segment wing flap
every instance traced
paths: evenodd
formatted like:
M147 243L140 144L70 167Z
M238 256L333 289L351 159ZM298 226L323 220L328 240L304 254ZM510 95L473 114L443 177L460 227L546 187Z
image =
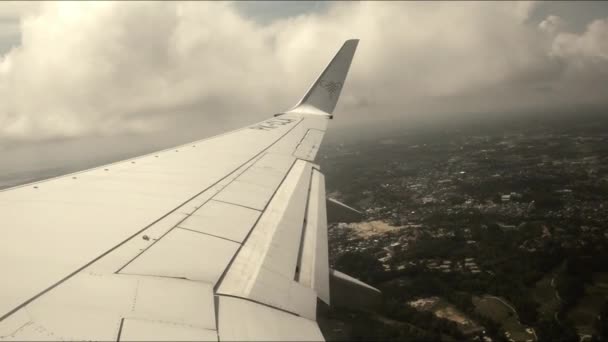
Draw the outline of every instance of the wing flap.
M221 294L247 298L271 305L292 312L309 316L311 308L305 305L300 306L292 300L295 296L289 296L289 291L297 291L301 293L307 293L309 298L316 298L315 292L303 290L300 284L294 281L304 220L312 170L312 165L304 161L298 160L292 168L253 230L227 271L219 287L217 292ZM310 301L315 304L315 300Z
M98 340L102 341L117 340L124 328L123 321L125 317L138 321L158 322L171 325L175 328L182 326L187 328L191 332L198 332L201 337L217 335L216 330L213 289L210 284L158 277L138 277L119 275L103 275L87 273L81 273L67 280L63 285L22 309L16 317L22 317L21 327L2 339L22 340ZM175 337L183 335L176 335L181 329L169 331L154 327L164 333L153 340L165 337L170 333ZM130 333L138 334L133 329Z
M122 327L118 341L217 341L217 332L214 330L210 330L193 327L188 325L171 323L159 321L153 321L128 318L123 321Z
M330 305L329 266L328 259L327 224L325 200L325 189L324 176L318 170L314 169L312 175L311 188L308 207L306 223L304 230L302 245L300 251L299 273L296 275L296 279L303 285L315 290L318 297L326 303Z
M219 336L221 341L320 341L324 340L323 336L316 322L257 303L237 298L222 296L219 299Z

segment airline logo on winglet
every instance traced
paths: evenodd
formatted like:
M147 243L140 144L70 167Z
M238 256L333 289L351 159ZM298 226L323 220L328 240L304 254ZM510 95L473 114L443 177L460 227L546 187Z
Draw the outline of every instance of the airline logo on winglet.
M297 120L294 118L285 117L287 118L282 118L278 117L280 118L274 118L257 124L249 127L251 129L262 130L266 131L276 129L276 128L290 124Z
M319 81L319 86L325 89L328 93L330 98L333 99L334 95L340 91L342 87L342 82L326 81L322 79L322 80Z

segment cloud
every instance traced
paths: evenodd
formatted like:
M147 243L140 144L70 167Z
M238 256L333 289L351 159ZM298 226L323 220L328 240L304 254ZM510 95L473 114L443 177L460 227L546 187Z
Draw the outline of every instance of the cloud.
M2 1L0 4L0 18L7 19L18 19L26 15L32 14L38 10L41 2L37 1Z
M568 32L564 28L568 23L562 18L555 16L550 16L540 24L540 28L546 31L551 36L551 44L548 54L552 60L561 65L559 82L553 86L569 99L576 98L579 103L588 104L606 103L605 89L608 85L608 18L592 21L587 27L585 31L579 34Z
M188 4L160 3L61 2L43 4L39 15L26 18L22 25L22 46L13 50L4 57L0 65L0 91L3 97L11 100L0 104L3 132L7 136L32 136L75 135L153 129L162 122L162 116L189 106L214 110L217 105L229 108L240 101L244 93L252 85L242 81L246 75L256 76L251 67L271 69L255 58L245 59L240 54L255 56L260 55L261 41L243 33L255 29L222 3ZM235 99L229 98L232 91Z
M574 58L581 59L587 62L597 61L602 62L608 61L608 18L600 20L595 20L589 24L585 32L579 35L566 32L560 32L555 29L556 36L553 42L551 54L557 56L563 58ZM560 19L558 16L556 19Z
M32 1L24 1L18 2L4 1L0 3L0 55L10 50L14 46L18 45L20 41L20 19L37 9L39 3Z
M0 58L0 140L41 140L54 138L160 130L167 125L212 125L230 122L250 122L291 106L298 98L345 39L356 37L362 39L339 109L356 117L423 115L449 112L489 110L500 111L538 106L557 107L565 103L605 104L605 96L587 87L607 84L606 74L596 71L605 64L608 27L605 20L592 23L583 34L565 33L557 17L549 17L539 25L528 22L536 3L502 2L435 3L431 2L336 2L320 11L260 24L238 11L232 2L44 2L20 15L21 44Z
M565 24L564 20L560 17L555 15L550 15L539 24L539 28L543 31L549 34L554 34L558 32L563 30Z

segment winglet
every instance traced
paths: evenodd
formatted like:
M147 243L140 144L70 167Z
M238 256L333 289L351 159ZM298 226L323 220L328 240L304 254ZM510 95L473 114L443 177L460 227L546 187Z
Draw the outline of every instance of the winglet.
M339 97L358 43L358 39L347 40L305 95L289 112L329 115L331 115L337 103Z

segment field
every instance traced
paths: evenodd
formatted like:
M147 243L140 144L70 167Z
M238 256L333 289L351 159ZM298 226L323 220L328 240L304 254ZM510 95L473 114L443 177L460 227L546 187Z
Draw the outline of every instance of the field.
M479 325L470 319L463 313L455 307L446 301L437 297L432 297L428 298L415 300L407 304L420 310L433 312L435 316L455 322L458 326L461 332L466 335L480 331L483 329Z
M474 297L473 302L475 306L475 310L481 315L485 316L500 324L508 338L517 341L533 341L537 339L530 329L528 329L519 322L517 315L513 308L500 298L491 296L484 296L482 297Z
M595 273L593 276L593 282L590 284L585 286L585 294L578 302L576 306L567 313L566 318L573 321L579 335L592 335L594 332L593 324L603 304L608 298L608 273Z
M553 273L548 273L540 280L535 284L535 287L532 293L534 298L536 302L540 304L539 309L539 313L541 318L548 319L552 319L557 311L559 310L560 302L556 295L555 289L552 285L553 277L554 277Z
M399 227L394 227L383 221L377 220L378 221L363 222L355 223L351 223L349 226L353 229L354 233L363 238L368 238L401 228Z

